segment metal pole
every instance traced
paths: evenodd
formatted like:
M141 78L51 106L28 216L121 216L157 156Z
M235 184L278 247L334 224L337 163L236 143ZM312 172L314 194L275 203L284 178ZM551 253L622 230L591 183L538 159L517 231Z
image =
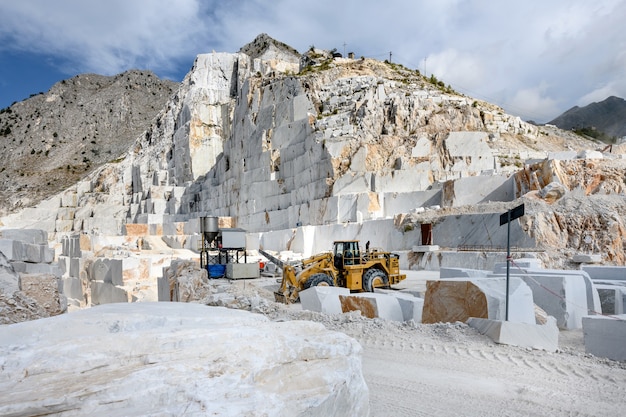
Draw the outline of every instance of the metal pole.
M511 211L509 210L507 215L508 219L507 224L507 257L506 280L506 286L505 309L505 321L508 321L509 313L509 281L510 259L510 229L511 215Z

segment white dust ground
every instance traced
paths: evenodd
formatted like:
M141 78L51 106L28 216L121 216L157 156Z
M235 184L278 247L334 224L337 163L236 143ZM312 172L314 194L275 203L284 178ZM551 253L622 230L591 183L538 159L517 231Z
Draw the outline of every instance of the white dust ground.
M273 291L278 285L275 278L262 278L257 280L233 281L230 291L242 296L259 297L265 300L257 309L275 320L310 320L323 323L327 328L345 333L356 339L363 347L363 373L370 391L371 416L614 416L623 416L626 411L626 363L607 360L585 354L582 330L561 332L559 339L559 351L555 353L496 344L463 323L445 323L430 325L392 322L379 319L369 320L356 313L337 315L328 315L301 310L300 304L285 306L273 303ZM415 281L406 285L421 285Z

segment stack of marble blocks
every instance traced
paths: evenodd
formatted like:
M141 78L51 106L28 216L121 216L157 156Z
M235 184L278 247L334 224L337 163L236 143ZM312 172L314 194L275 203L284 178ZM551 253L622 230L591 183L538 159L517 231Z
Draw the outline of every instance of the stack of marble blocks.
M0 250L10 262L16 272L20 273L35 274L50 274L59 277L61 276L61 272L58 266L54 263L54 249L48 246L48 235L46 231L35 229L24 230L20 229L5 229L0 232Z

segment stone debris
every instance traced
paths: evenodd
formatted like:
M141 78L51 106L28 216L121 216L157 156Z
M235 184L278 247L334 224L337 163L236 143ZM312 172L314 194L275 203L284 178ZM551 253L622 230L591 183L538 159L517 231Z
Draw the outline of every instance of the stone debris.
M62 292L59 269L51 264L53 251L48 245L46 232L41 230L25 230L5 229L0 232L0 324L17 323L61 314L67 311L67 301ZM49 273L50 270L57 274ZM9 255L5 256L5 250Z
M169 287L169 295L168 299L159 301L189 302L202 300L207 297L211 292L208 282L208 273L206 269L200 269L197 261L180 260L176 260L171 263L169 267L164 268L163 277L163 285Z
M0 292L0 325L16 323L35 320L50 316L49 315L45 308L37 301L27 296L22 291L16 291L10 295Z
M67 312L67 300L59 287L61 283L57 276L49 274L20 274L22 292L27 296L35 300L38 304L44 308L49 316L55 316Z

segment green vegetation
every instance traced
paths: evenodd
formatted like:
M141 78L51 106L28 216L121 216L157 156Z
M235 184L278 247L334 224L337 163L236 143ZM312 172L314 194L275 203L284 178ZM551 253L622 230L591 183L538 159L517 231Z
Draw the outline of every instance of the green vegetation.
M427 81L434 85L435 86L440 90L445 93L450 94L459 94L449 85L446 86L444 82L437 79L433 73Z
M325 60L318 65L309 65L302 69L298 75L302 75L311 74L313 73L325 71L331 68L331 64L333 60L334 59L330 58Z
M592 127L584 127L572 130L577 134L584 137L590 137L609 144L615 144L617 141L617 137L608 135L607 134Z

